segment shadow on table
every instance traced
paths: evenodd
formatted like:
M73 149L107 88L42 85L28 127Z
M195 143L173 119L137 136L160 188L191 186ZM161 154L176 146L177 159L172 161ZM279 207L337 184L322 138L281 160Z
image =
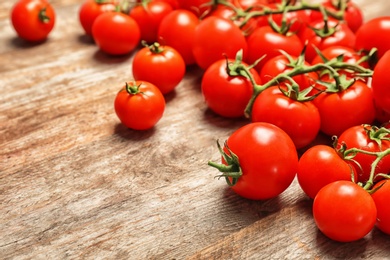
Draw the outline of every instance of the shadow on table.
M152 128L148 130L143 130L141 131L135 130L128 128L122 124L120 123L119 123L115 125L114 131L115 135L119 136L122 138L127 140L140 141L150 138L156 131L155 127Z

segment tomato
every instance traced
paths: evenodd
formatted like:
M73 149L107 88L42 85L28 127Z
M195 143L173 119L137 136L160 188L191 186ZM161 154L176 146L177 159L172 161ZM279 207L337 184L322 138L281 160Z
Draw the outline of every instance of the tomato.
M251 117L251 122L265 122L273 124L279 127L289 135L294 143L297 149L302 148L310 144L315 139L319 132L320 126L320 115L315 105L310 101L298 101L291 98L282 93L278 86L272 86L261 92L256 98L252 108Z
M153 1L163 2L167 3L171 5L173 9L179 9L179 5L178 0L155 0Z
M369 193L361 187L350 181L341 180L328 184L319 191L314 199L313 206L313 215L316 225L322 233L333 240L341 242L350 242L358 240L367 235L373 228L375 224L377 215L377 210L374 201Z
M390 180L386 179L379 182L373 187L373 189L380 188L372 194L372 197L375 203L377 210L377 220L376 225L378 229L387 234L390 235L390 205L389 201L390 193Z
M238 51L243 50L243 59L245 60L247 49L247 44L245 36L239 28L231 21L211 15L200 22L195 31L194 38L193 52L197 65L205 70L213 63L225 57L228 58L235 58Z
M353 176L356 182L357 177L355 168L349 165L338 153L334 148L327 145L314 145L303 153L299 160L297 175L297 179L300 186L307 196L314 199L320 189L330 183L340 180L344 180L351 181Z
M105 12L112 11L114 11L116 7L117 1L111 0L113 1L103 1L105 2L94 0L85 0L81 5L79 11L79 20L81 24L82 27L87 35L92 35L92 27L93 23L97 17L101 14Z
M164 97L158 88L154 85L148 82L142 81L136 81L132 82L127 82L117 94L114 103L115 112L120 120L126 127L136 130L146 130L151 128L162 118L165 108L165 101Z
M11 10L11 22L15 30L19 37L25 40L32 42L39 42L44 41L52 30L55 24L56 16L55 12L53 8L50 3L45 0L18 0Z
M291 65L294 65L299 57L291 56L291 61L284 55L280 54L280 55L274 57L268 60L262 67L260 73L260 77L263 84L269 81L280 74L290 71L292 69ZM318 74L315 72L308 73L302 74L292 77L299 86L301 90L308 88L314 85L315 82L318 78ZM310 66L309 62L304 62L304 66ZM282 82L280 82L281 86L286 85Z
M195 29L199 22L198 16L187 10L178 9L173 11L167 15L165 17L161 22L158 31L158 41L161 45L165 45L170 46L178 51L181 54L187 66L195 63L195 59L192 51L194 39Z
M269 199L277 196L289 187L295 177L298 164L298 156L294 145L290 137L282 130L278 127L268 123L258 122L256 123L250 123L240 128L230 135L226 142L227 146L223 149L227 155L232 156L233 153L238 159L233 162L228 162L222 157L223 164L228 165L232 165L233 169L241 173L236 178L226 177L227 181L232 184L231 189L239 195L247 199L260 200ZM216 165L209 162L209 165ZM226 148L229 147L230 151Z
M370 88L367 84L361 81L356 81L346 89L336 92L323 92L313 100L313 102L319 110L321 119L321 131L327 135L339 135L348 128L356 125L365 124L371 124L375 118L375 109L372 92Z
M381 124L384 124L390 122L390 111L389 113L383 110L382 108L375 104L376 111L376 115L375 119Z
M303 44L307 43L307 47L305 55L307 61L311 63L317 54L315 50L315 47L319 49L319 50L323 50L331 46L342 46L351 48L355 48L355 42L356 38L354 33L352 31L347 25L336 20L330 19L326 24L323 20L317 21L312 22L300 32L300 39ZM326 34L322 36L312 29L314 28L321 31Z
M390 134L375 127L374 128L368 125L357 125L351 127L347 129L339 136L338 141L339 144L345 143L347 149L355 148L371 152L378 152L383 151L390 148L390 141L385 139L390 139ZM362 153L357 153L353 158L350 164L354 165L357 170L358 174L358 181L364 183L369 180L371 169L371 165L376 158L376 156ZM382 159L377 166L375 170L375 175L379 173L390 173L390 155ZM357 161L358 165L354 163ZM376 181L379 179L373 179Z
M179 8L187 10L192 12L199 17L201 17L208 13L211 10L212 6L210 3L210 0L177 0L179 4Z
M134 50L138 45L140 41L140 30L138 25L133 18L123 13L119 12L105 12L96 18L92 28L92 34L95 41L99 48L103 51L109 54L114 55L122 55L127 54Z
M285 35L277 32L273 30L270 26L262 26L253 31L251 35L247 38L248 46L248 54L247 63L252 64L260 58L265 55L266 55L258 64L256 67L256 71L260 71L262 67L267 61L273 57L280 55L279 50L283 50L289 54L293 56L299 56L302 50L303 46L296 34L289 34Z
M234 63L233 59L222 59L215 62L207 68L202 78L201 86L202 94L208 107L217 114L222 116L231 118L244 116L244 111L253 93L253 86L249 79L243 76L230 76L228 73L227 62ZM260 85L260 79L257 72L252 68L250 72L256 83ZM247 66L246 62L241 64Z
M146 46L138 51L134 56L132 63L132 73L135 80L142 80L150 82L159 88L163 95L170 92L180 83L184 76L186 70L186 66L184 61L180 54L176 50L169 46L161 46L157 43L152 44L154 45Z
M153 43L157 41L157 34L159 26L164 17L168 14L173 11L172 6L168 3L160 1L144 1L144 3L134 6L131 10L129 14L137 23L140 29L141 33L141 39L149 43Z
M390 63L390 49L382 56L376 65L373 72L372 81L372 88L373 96L375 103L379 108L387 113L390 113L390 74L388 70Z
M386 51L390 49L390 16L380 16L382 17L377 17L370 20L366 22L360 27L356 33L356 39L355 50L364 50L369 51L373 48L377 48L378 52L378 58L382 57Z

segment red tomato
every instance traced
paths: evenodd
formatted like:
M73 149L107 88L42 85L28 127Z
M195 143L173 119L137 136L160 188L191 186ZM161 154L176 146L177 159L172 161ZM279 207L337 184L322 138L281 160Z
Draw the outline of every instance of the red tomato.
M314 46L318 48L319 50L323 50L331 46L343 46L345 47L354 48L355 44L355 35L347 25L336 20L330 19L327 24L328 28L326 30L325 23L323 20L311 22L308 27L303 29L300 34L300 39L304 45L307 41L307 47L305 55L307 61L311 63L311 62L317 55ZM322 36L318 35L313 29L313 28L321 30L328 33L332 32L333 29L335 31L328 35Z
M112 11L114 11L116 7L117 1L113 0L111 1L99 2L95 0L85 0L83 4L81 4L79 11L79 20L80 22L82 27L87 35L92 35L92 27L93 23L97 17L101 14L105 12Z
M120 120L126 127L137 130L146 130L151 128L162 118L165 108L165 101L164 97L158 88L149 82L141 81L137 81L133 82L127 82L125 86L117 93L114 103L115 112Z
M194 39L195 29L199 22L198 17L190 11L178 9L173 11L166 16L161 22L158 32L158 41L160 44L170 46L178 51L181 54L187 66L195 63L195 59L192 51Z
M99 48L103 51L109 54L114 55L122 55L127 54L134 50L138 45L140 41L140 30L138 25L133 18L127 15L120 12L105 12L96 18L92 28L92 34L95 41Z
M376 225L378 229L387 234L390 235L390 205L389 201L390 195L390 180L383 180L379 182L373 187L375 189L379 187L381 187L379 189L375 191L372 195L372 197L375 203L377 210L377 220Z
M356 39L355 50L364 50L369 51L373 48L378 48L378 58L382 57L386 51L390 49L390 16L383 16L375 18L368 21L361 26L356 33Z
M279 127L289 135L294 143L297 149L305 147L314 141L320 129L320 115L315 105L310 101L306 101L304 102L295 100L282 93L278 86L274 86L266 89L258 95L253 105L251 115L251 122L265 122L273 124Z
M347 129L339 136L338 140L338 144L345 143L348 149L355 148L371 152L378 152L383 151L390 148L390 141L385 139L390 139L390 134L386 134L386 132L376 128L372 128L371 126L357 125L358 126L353 126ZM358 181L364 183L369 180L371 169L371 165L376 158L376 156L366 154L362 153L357 153L353 158L350 164L354 165L357 170L358 174ZM390 155L382 159L377 166L374 174L383 173L390 173ZM360 166L360 167L354 163L357 162ZM376 181L379 179L373 179Z
M241 76L228 76L227 60L221 58L221 60L214 62L205 72L202 78L201 88L202 90L202 94L208 107L213 111L219 115L230 118L235 117L240 117L244 116L244 111L253 93L253 86L248 78ZM250 71L256 83L260 85L260 79L257 72L252 68ZM228 62L233 63L234 59L229 59ZM247 66L247 64L243 63L242 64Z
M280 54L280 55L274 57L268 60L262 67L260 73L260 77L263 84L269 81L280 74L286 72L290 71L292 69L290 65L291 65L289 59L284 55ZM292 77L299 86L301 90L308 88L314 85L316 80L318 79L318 74L315 72L308 73L302 74ZM292 55L291 57L294 63L298 58ZM306 66L311 66L307 61L303 64ZM282 86L286 84L280 82Z
M375 103L379 108L387 113L390 113L390 75L389 71L390 61L390 49L382 56L376 65L373 72L372 83L372 90Z
M163 95L170 92L180 83L184 76L186 70L186 66L184 61L180 54L176 50L169 46L160 46L157 42L152 45L142 48L135 55L132 64L132 73L135 80L141 80L149 82L153 84L159 88Z
M210 5L210 0L177 0L179 4L179 8L187 10L192 12L199 17L203 16L203 15L209 13L212 7L211 3Z
M363 81L355 81L351 86L344 90L337 92L323 92L313 100L313 102L319 110L321 119L321 131L326 134L331 136L334 135L339 135L348 128L356 125L365 124L371 124L375 118L375 110L372 93L371 89Z
M178 9L179 7L179 5L178 0L153 0L156 1L161 2L165 2L171 5L173 9Z
M168 3L160 1L151 1L146 3L146 5L140 4L137 5L132 8L129 14L137 23L140 29L141 33L141 39L149 43L153 43L157 41L157 34L159 26L164 17L174 10L173 9L172 6Z
M322 233L333 240L341 242L350 242L358 240L367 235L373 228L375 224L377 215L377 210L374 201L368 192L358 185L350 181L340 180L329 184L322 188L317 194L313 203L313 214L316 225Z
M257 123L250 123L236 130L227 140L227 145L231 152L224 148L226 154L230 156L233 152L238 158L239 162L233 163L238 170L241 170L242 174L238 179L232 180L231 177L227 177L234 185L231 187L234 192L243 197L248 199L259 200L269 199L277 196L287 189L290 185L295 177L298 164L298 156L294 145L290 137L282 130L276 126L268 123L259 122ZM223 164L228 164L223 158L222 160Z
M356 182L357 177L355 169L348 164L337 152L334 148L326 145L315 145L304 152L300 158L298 166L297 177L300 186L307 196L314 199L320 189L330 183L340 180L344 180L351 181L353 175Z
M25 40L33 42L39 42L45 40L54 27L56 15L54 10L50 3L45 0L19 0L13 7L11 11L11 22L15 30L19 37Z
M200 22L195 31L194 37L193 54L198 65L205 70L213 63L225 57L234 59L239 50L243 50L243 59L245 60L247 49L247 45L245 37L241 30L231 21L221 18L213 16L209 16Z
M248 38L248 54L247 63L252 64L257 60L263 56L266 55L258 64L256 67L256 71L260 71L263 65L270 59L276 56L280 55L279 50L283 50L289 54L293 56L299 56L302 50L303 46L296 34L290 34L284 35L274 31L270 26L262 26L253 31L251 35Z

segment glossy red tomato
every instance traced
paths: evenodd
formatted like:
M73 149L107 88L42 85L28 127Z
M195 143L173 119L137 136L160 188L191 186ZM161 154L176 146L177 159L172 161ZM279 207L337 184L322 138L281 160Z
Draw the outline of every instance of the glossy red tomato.
M153 84L159 88L163 95L170 92L180 83L184 76L186 70L186 66L184 61L180 54L176 50L169 46L161 46L157 43L155 43L139 50L134 56L132 64L132 73L135 80L141 80L149 82Z
M202 94L208 107L217 114L222 116L231 118L234 117L240 117L244 116L244 111L253 93L253 86L248 78L241 76L231 76L228 74L227 61L228 60L222 59L221 60L214 62L204 73L201 84ZM260 79L257 72L252 68L250 71L256 83L260 85ZM229 59L228 62L233 63L234 59ZM244 65L248 64L242 63Z
M371 89L367 85L367 84L361 81L355 81L351 86L344 90L337 92L323 92L313 100L313 102L319 110L321 119L321 131L330 136L335 135L339 136L344 131L350 127L362 124L371 124L375 118L375 108Z
M250 123L238 129L227 139L227 145L230 149L231 153L225 148L225 152L230 156L232 152L238 157L239 165L235 165L241 170L242 174L238 179L232 180L230 176L228 178L234 185L230 188L239 195L247 199L260 200L276 197L288 188L296 175L298 163L298 156L294 145L290 137L282 130L276 126L271 124L260 122L256 123ZM228 164L226 161L222 160L224 164Z
M122 55L127 54L134 50L138 45L140 41L140 30L138 25L133 18L130 17L130 16L120 12L105 12L97 17L94 23L93 22L92 33L93 37L98 47L103 51L109 54L114 55Z
M201 21L197 27L194 35L193 54L197 64L204 70L208 68L213 63L225 57L234 59L238 51L243 50L243 58L245 61L247 49L247 44L246 39L242 31L231 21L221 18L213 16L210 16Z
M127 82L117 94L114 103L115 112L122 123L127 127L136 130L146 130L151 128L162 118L165 108L165 101L164 97L158 88L149 82L141 81L135 81L133 82Z
M283 50L289 54L293 56L299 56L302 50L303 46L296 34L289 34L285 35L274 31L270 26L263 26L258 28L249 36L247 40L248 44L248 54L247 63L252 64L259 59L265 55L266 55L258 64L256 67L256 71L260 71L262 67L267 61L273 57L280 55L279 50Z
M192 12L199 17L201 17L211 11L212 5L211 5L209 0L177 0L179 4L179 8L182 9L184 9Z
M358 240L364 237L372 230L375 225L377 214L377 210L374 201L369 193L361 187L350 181L341 180L341 181L332 182L321 189L317 194L313 203L313 215L316 225L322 233L333 240L341 242L350 242Z
M300 35L300 39L303 44L307 43L307 47L305 55L307 61L311 63L317 55L314 46L318 48L319 50L323 50L331 46L342 46L351 48L355 48L355 42L356 38L354 33L352 31L347 25L336 20L329 19L326 26L323 20L311 22L308 27L302 29ZM324 36L319 36L313 29L321 30L326 33Z
M140 4L137 5L132 8L129 14L137 23L140 29L141 33L141 39L149 43L153 43L158 41L157 36L159 26L161 22L166 15L173 11L173 7L168 3L160 1L151 1L146 3L146 5Z
M356 39L355 50L364 50L369 51L373 48L377 48L378 52L378 56L379 58L383 56L387 50L390 50L390 16L383 16L374 18L366 22L360 27L356 33Z
M11 22L15 30L19 37L25 40L33 42L38 42L42 41L46 39L53 28L55 24L56 16L55 12L53 8L49 2L45 0L18 0L11 10Z
M353 176L356 182L357 177L355 169L348 164L337 152L334 148L326 145L314 145L303 153L299 160L297 175L297 178L300 186L307 196L314 199L320 189L330 183L340 180L344 180L351 181Z
M375 103L379 108L387 113L390 113L390 75L389 71L390 61L390 49L382 56L376 65L373 72L372 83L372 90Z
M279 127L287 133L294 143L297 149L302 148L312 143L318 134L320 129L320 115L315 105L310 101L301 102L289 97L282 93L278 86L273 86L266 89L259 94L254 102L251 114L251 122L265 122L273 124Z
M171 5L173 9L179 9L179 5L178 0L153 0L156 1L163 2L167 3Z
M195 63L195 59L192 51L194 40L195 29L200 21L197 16L191 12L187 10L178 9L173 11L166 16L161 22L158 32L158 41L161 45L165 45L170 46L178 51L182 56L187 66Z
M280 55L274 57L268 60L262 67L260 73L260 77L263 84L269 81L280 74L286 72L291 71L291 67L290 60L284 55L280 54ZM308 73L302 74L292 77L299 86L301 90L308 88L314 85L316 80L318 79L318 74L315 72ZM298 58L294 56L290 56L294 64ZM304 62L304 66L310 66L309 62ZM280 82L282 86L286 84Z
M390 136L387 132L377 128L378 127L372 127L368 125L357 125L351 127L347 129L339 136L338 141L339 144L345 143L348 149L355 148L371 152L378 152L383 151L390 148L390 141L388 140ZM358 181L364 183L369 180L371 170L371 166L373 162L376 158L376 156L362 153L357 153L353 158L350 164L354 165L357 170L358 174ZM390 173L390 155L382 159L377 166L375 170L375 175L379 173ZM375 182L379 179L374 179ZM358 165L354 163L357 161Z
M81 5L79 11L79 20L81 24L82 27L87 35L92 35L92 27L93 23L98 16L104 12L113 11L115 10L117 2L116 0L100 2L95 0L85 0Z
M377 210L377 219L376 226L383 232L389 235L390 235L390 205L389 201L390 193L390 180L383 180L379 182L374 186L374 189L380 187L379 189L375 191L372 195L372 197L375 203Z

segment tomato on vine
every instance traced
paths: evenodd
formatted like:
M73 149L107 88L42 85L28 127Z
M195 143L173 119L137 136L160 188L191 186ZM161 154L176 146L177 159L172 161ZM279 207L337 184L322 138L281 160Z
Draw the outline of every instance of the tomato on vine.
M230 135L225 144L224 148L219 147L222 157L222 164L218 164L210 161L209 165L219 169L222 173L219 177L224 177L234 192L243 197L248 199L259 200L269 199L277 196L287 189L295 178L298 165L298 156L294 144L289 136L277 126L268 123L260 122L250 123L240 128Z
M390 74L388 69L390 62L390 49L382 56L376 65L373 72L372 81L372 87L373 97L375 101L376 106L377 106L386 113L390 113L390 84L389 86L390 78Z
M44 41L52 30L55 24L56 16L55 11L51 4L45 0L18 0L11 10L11 22L18 36L23 39L32 42L39 42Z
M135 80L141 80L149 82L153 84L159 88L163 95L170 92L180 83L184 76L186 71L186 66L184 61L179 52L169 46L162 46L156 42L150 45L146 45L135 54L132 63L132 74Z
M390 179L386 179L377 183L373 188L375 191L372 195L372 197L375 203L377 210L377 220L376 225L378 229L387 234L390 235L390 205L389 201L390 193Z
M129 128L136 130L146 130L151 128L162 118L165 108L165 101L164 97L158 88L149 82L143 81L136 81L132 82L127 82L117 94L114 103L114 108L116 113L122 124Z

